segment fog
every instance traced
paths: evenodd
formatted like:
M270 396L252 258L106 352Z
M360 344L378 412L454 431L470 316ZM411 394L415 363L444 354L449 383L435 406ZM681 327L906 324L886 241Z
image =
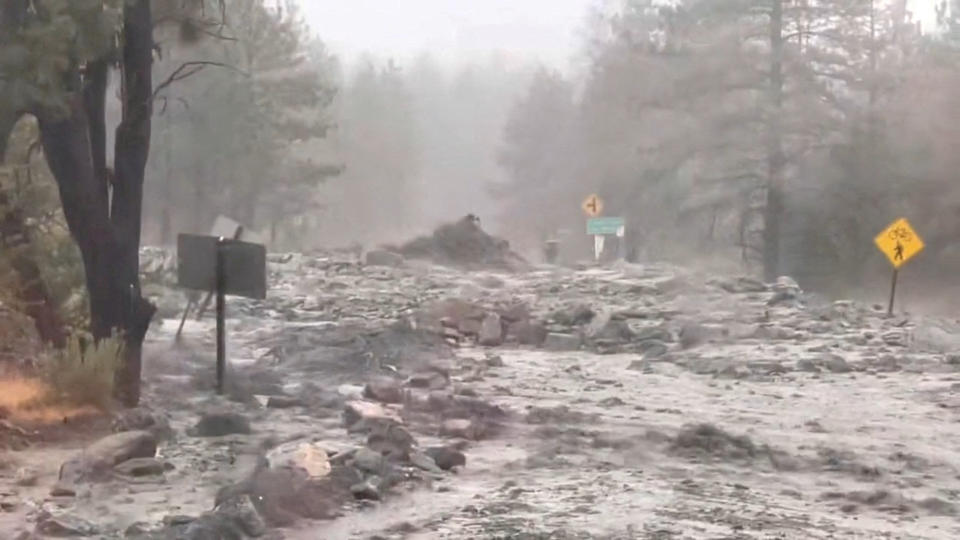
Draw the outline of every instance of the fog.
M148 183L145 231L150 242L170 243L178 230L205 231L220 213L264 232L276 250L396 243L471 212L480 216L485 228L504 237L526 255L536 260L546 239L560 239L563 259L572 261L592 255L579 202L592 192L607 200L606 214L625 217L629 227L623 251L633 260L667 260L729 267L756 273L796 275L806 286L840 294L882 279L888 268L872 244L873 235L896 217L908 216L932 242L925 258L950 262L959 256L950 238L960 197L953 185L955 87L960 84L958 30L949 11L937 14L932 1L782 3L779 17L770 15L770 2L687 1L674 5L654 0L487 2L281 2L243 1L229 15L230 38L169 47L158 68L160 81L189 60L218 62L162 90L149 173L164 180ZM915 271L936 277L938 265L928 263ZM782 42L771 41L775 24Z

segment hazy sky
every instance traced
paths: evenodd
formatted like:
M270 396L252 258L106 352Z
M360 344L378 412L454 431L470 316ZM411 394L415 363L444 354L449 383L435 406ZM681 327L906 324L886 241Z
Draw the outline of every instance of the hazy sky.
M537 58L561 68L579 47L578 31L582 27L589 7L596 0L300 0L306 17L313 28L334 51L351 57L366 51L381 56L391 55L401 59L409 58L426 49L448 58L497 50L520 56Z
M580 31L583 27L589 7L601 0L300 0L309 23L320 36L336 52L351 58L366 51L379 56L392 56L401 61L427 49L445 58L459 58L465 55L487 52L496 49L527 58L534 57L558 67L565 67L572 56L580 48ZM909 0L910 8L926 29L932 29L934 0Z

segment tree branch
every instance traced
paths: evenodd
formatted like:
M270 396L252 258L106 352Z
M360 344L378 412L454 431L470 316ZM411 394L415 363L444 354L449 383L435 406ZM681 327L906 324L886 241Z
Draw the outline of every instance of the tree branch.
M250 75L231 65L220 62L210 61L189 61L183 63L175 70L162 82L153 90L153 98L156 99L160 92L167 88L176 82L183 80L197 73L210 66L225 68L245 76Z

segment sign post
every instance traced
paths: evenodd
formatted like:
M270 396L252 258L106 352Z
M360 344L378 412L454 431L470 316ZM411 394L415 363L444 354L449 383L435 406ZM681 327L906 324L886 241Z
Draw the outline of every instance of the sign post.
M621 217L597 217L588 219L587 224L587 234L594 236L595 244L595 259L599 260L605 241L605 236L616 236L620 239L621 253L622 251L623 239L625 235L625 220Z
M898 277L900 268L907 262L923 250L925 246L924 242L905 218L901 218L890 225L875 238L875 243L879 250L885 254L894 268L892 278L888 310L888 315L892 315L893 311Z
M225 390L226 367L225 296L229 294L262 300L266 298L266 250L264 246L221 237L181 234L178 238L178 284L183 287L203 291L214 291L216 295L216 320L217 362L216 366L217 392L222 395Z

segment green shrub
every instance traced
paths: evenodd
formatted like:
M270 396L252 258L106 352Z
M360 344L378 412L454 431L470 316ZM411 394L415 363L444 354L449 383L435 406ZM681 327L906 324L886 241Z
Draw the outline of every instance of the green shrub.
M103 409L108 409L112 402L116 374L122 363L123 341L118 337L102 340L95 344L90 336L75 334L70 337L66 349L51 352L41 363L41 374L50 389L50 395L43 400L49 404L58 404L74 406L93 406Z

